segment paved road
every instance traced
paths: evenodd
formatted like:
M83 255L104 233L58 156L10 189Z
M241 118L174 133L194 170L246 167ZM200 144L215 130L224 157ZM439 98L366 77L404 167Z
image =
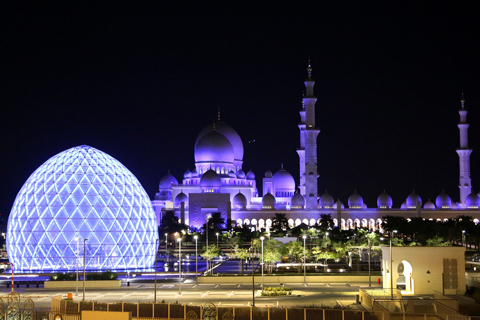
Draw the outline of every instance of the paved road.
M201 305L207 302L212 302L216 304L234 306L248 306L252 304L253 289L251 285L239 284L235 285L209 284L195 285L193 281L187 280L181 287L181 294L178 283L157 283L157 302L176 302L188 304ZM260 296L261 288L259 284L254 287L256 306L274 306L278 305L291 306L301 306L322 305L332 307L338 304L345 305L355 305L355 296L358 292L359 284L312 284L305 287L301 284L291 284L287 283L284 285L293 288L293 296L265 297ZM143 301L153 302L154 296L154 283L137 283L129 287L123 286L119 289L101 290L90 289L86 291L86 300L92 300L100 302L134 302ZM33 299L36 307L43 308L49 307L51 297L59 294L64 295L73 291L75 300L81 300L83 291L80 286L79 297L75 296L75 290L62 291L31 288L21 288L17 289L23 298L29 297ZM0 288L0 295L8 294L9 289ZM369 284L361 284L365 286Z

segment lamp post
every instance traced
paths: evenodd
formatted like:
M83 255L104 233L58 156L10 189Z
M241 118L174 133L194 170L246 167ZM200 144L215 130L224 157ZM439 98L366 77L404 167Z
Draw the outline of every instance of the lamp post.
M254 308L255 304L255 284L254 273L255 263L254 261L256 253L255 248L256 247L252 246L253 250L251 251L253 252L252 257L252 298L253 302L252 305Z
M390 232L390 281L391 289L390 287L391 293L391 298L393 301L393 265L392 248L392 241L393 233L396 233L397 231L398 230L394 230Z
M156 239L155 254L155 263L154 261L155 267L154 288L154 303L156 303L157 284L157 256L159 244L160 242L159 243L160 238Z
M198 236L196 235L194 236L195 242L195 258L196 265L195 263L196 270L195 274L196 278L196 285L198 285Z
M465 239L465 230L462 230L462 246L465 246L466 248Z
M89 239L84 239L84 245L83 262L83 301L85 301L85 283L86 271L85 273L86 265L86 243L88 240Z
M169 257L167 248L168 244L168 233L165 233L165 239L166 249L165 247L167 259L167 264L169 261Z
M179 249L179 294L181 294L181 240L183 239L179 238L178 237Z
M265 237L264 239L263 235L262 237L260 237L262 248L261 246L262 250L262 260L261 267L262 275L261 273L262 277L262 291L263 293L264 283L264 251L263 246Z
M304 273L304 286L306 286L306 263L305 265L306 259L306 238L307 238L304 234L303 238L304 246L304 257L303 261Z
M219 234L217 231L216 235L217 241L217 249L219 246Z
M76 264L76 296L78 296L78 282L79 278L78 267L78 262L79 246L79 242L80 238L79 237L75 237L76 243L76 252L75 256Z
M208 222L209 218L207 214L206 219L206 249L208 253L208 231L209 227ZM209 270L209 259L207 255L206 267L207 269L207 274Z
M369 288L371 288L371 240L369 236L368 239L368 260L369 276Z

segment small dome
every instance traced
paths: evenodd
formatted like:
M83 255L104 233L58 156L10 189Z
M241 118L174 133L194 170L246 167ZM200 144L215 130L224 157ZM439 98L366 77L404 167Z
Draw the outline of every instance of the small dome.
M237 171L237 178L240 179L245 179L246 177L244 171L240 169L240 170Z
M452 206L452 202L450 197L442 190L442 191L437 197L435 203L436 201L436 207L440 209L450 209Z
M403 202L400 208L403 209L407 209L407 205L406 202Z
M378 208L392 208L393 204L393 203L392 199L390 195L384 191L377 199L377 204Z
M174 176L169 173L167 173L160 181L159 185L159 189L170 189L172 185L178 185L178 181L177 180Z
M186 206L188 203L188 196L182 191L175 197L174 204L175 207L179 207L181 206L181 202L185 202Z
M238 208L245 209L247 205L247 200L245 196L240 192L236 194L233 199L233 203L234 207Z
M333 206L333 207L336 211L337 207L337 203L339 202L335 202ZM345 207L344 204L340 202L341 204L341 208L342 210L346 208Z
M467 196L465 200L466 206L469 209L474 209L478 208L480 203L480 199L477 194L472 192L472 193Z
M236 175L234 171L232 169L230 172L229 170L228 176L232 178L236 178Z
M185 172L183 177L185 178L183 179L187 179L191 178L192 174L190 171L190 170L186 169L188 170Z
M233 163L234 159L234 151L232 146L228 139L224 136L216 131L211 131L211 132L203 136L198 142L195 147L195 163L204 162L208 162Z
M418 202L420 203L420 207L422 205L422 201L419 195L416 194L414 190L407 198L406 201L407 208L412 209L412 208L416 208Z
M268 170L265 172L265 178L272 178L273 174L272 171Z
M356 209L362 209L364 206L364 202L362 197L355 191L349 198L348 200L348 204L349 208Z
M221 179L220 177L214 170L210 169L203 174L200 180L200 186L203 187L221 187Z
M250 180L255 180L255 175L251 170L249 171L248 171L247 175L247 179Z
M291 207L294 208L299 209L304 207L305 205L305 200L303 196L299 193L296 193L292 196L291 201Z
M263 196L262 201L263 209L273 209L275 208L276 200L274 196L270 193L268 193Z
M320 207L325 208L333 208L335 203L334 198L327 192L325 192L320 198L320 204L319 202Z
M282 168L273 175L274 180L275 184L275 189L277 192L280 191L289 191L293 193L295 190L295 181L292 175L288 172L282 167Z
M430 199L428 199L428 201L424 204L423 208L425 209L429 209L431 210L436 209L436 207L434 203L430 201Z
M192 178L196 177L200 176L199 175L196 169L191 172L191 176Z

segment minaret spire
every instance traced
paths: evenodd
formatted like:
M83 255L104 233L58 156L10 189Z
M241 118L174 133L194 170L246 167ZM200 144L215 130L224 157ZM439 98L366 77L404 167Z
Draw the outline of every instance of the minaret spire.
M467 111L464 105L465 101L464 96L462 91L461 104L461 109L459 110L460 120L458 127L460 131L460 147L456 151L459 156L459 169L460 173L459 178L460 204L461 208L466 208L465 198L472 192L470 173L470 155L473 151L468 146L468 131L469 125L467 121Z
M220 107L218 107L217 112L217 121L221 122L219 121L221 121L221 116Z
M300 168L300 193L306 198L306 209L317 209L318 188L317 183L318 178L317 167L317 137L320 131L315 124L315 106L317 99L314 94L314 89L315 82L312 78L312 70L310 58L308 59L307 74L307 78L304 82L306 89L302 102L302 108L300 112L300 122L299 126L300 134L300 146L297 152L299 156Z

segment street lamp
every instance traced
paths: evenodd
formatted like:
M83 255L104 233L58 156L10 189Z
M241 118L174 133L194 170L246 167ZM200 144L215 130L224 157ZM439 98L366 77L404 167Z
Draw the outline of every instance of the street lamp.
M180 238L178 238L179 248L179 294L181 294L181 243L182 239Z
M86 264L86 243L88 240L89 239L84 239L84 245L83 262L83 301L85 301L85 280L86 272L85 274Z
M264 283L264 252L263 247L264 239L266 239L262 236L263 237L260 237L262 248L262 261L261 265L262 277L262 291L263 293Z
M168 244L168 233L165 233L165 237L166 241L165 239L166 249L165 247L167 259L167 264L169 261L169 257L167 248Z
M462 230L462 246L465 246L466 248L465 239L465 230Z
M80 238L79 237L75 237L76 243L76 252L75 256L76 264L76 296L78 296L78 281L79 277L78 268L78 262L79 246L79 242Z
M303 238L304 246L304 257L303 261L304 271L304 286L306 286L306 263L305 265L306 259L306 238L307 238L304 234Z
M209 217L207 214L206 219L206 247L208 253L208 231L209 227L208 223ZM207 274L209 270L209 259L207 255L206 267L207 269Z
M155 281L154 290L154 303L156 303L157 284L157 256L159 244L160 239L158 238L156 239L155 254L155 272L154 283Z
M397 233L397 230L392 230L394 231L390 231L390 281L391 289L390 287L391 293L391 298L393 301L393 265L392 248L392 243L393 233Z
M195 263L196 271L195 275L196 277L196 285L198 285L198 236L196 235L194 236L195 242L195 255L196 265Z
M219 245L219 234L217 231L216 235L217 241L217 249Z

